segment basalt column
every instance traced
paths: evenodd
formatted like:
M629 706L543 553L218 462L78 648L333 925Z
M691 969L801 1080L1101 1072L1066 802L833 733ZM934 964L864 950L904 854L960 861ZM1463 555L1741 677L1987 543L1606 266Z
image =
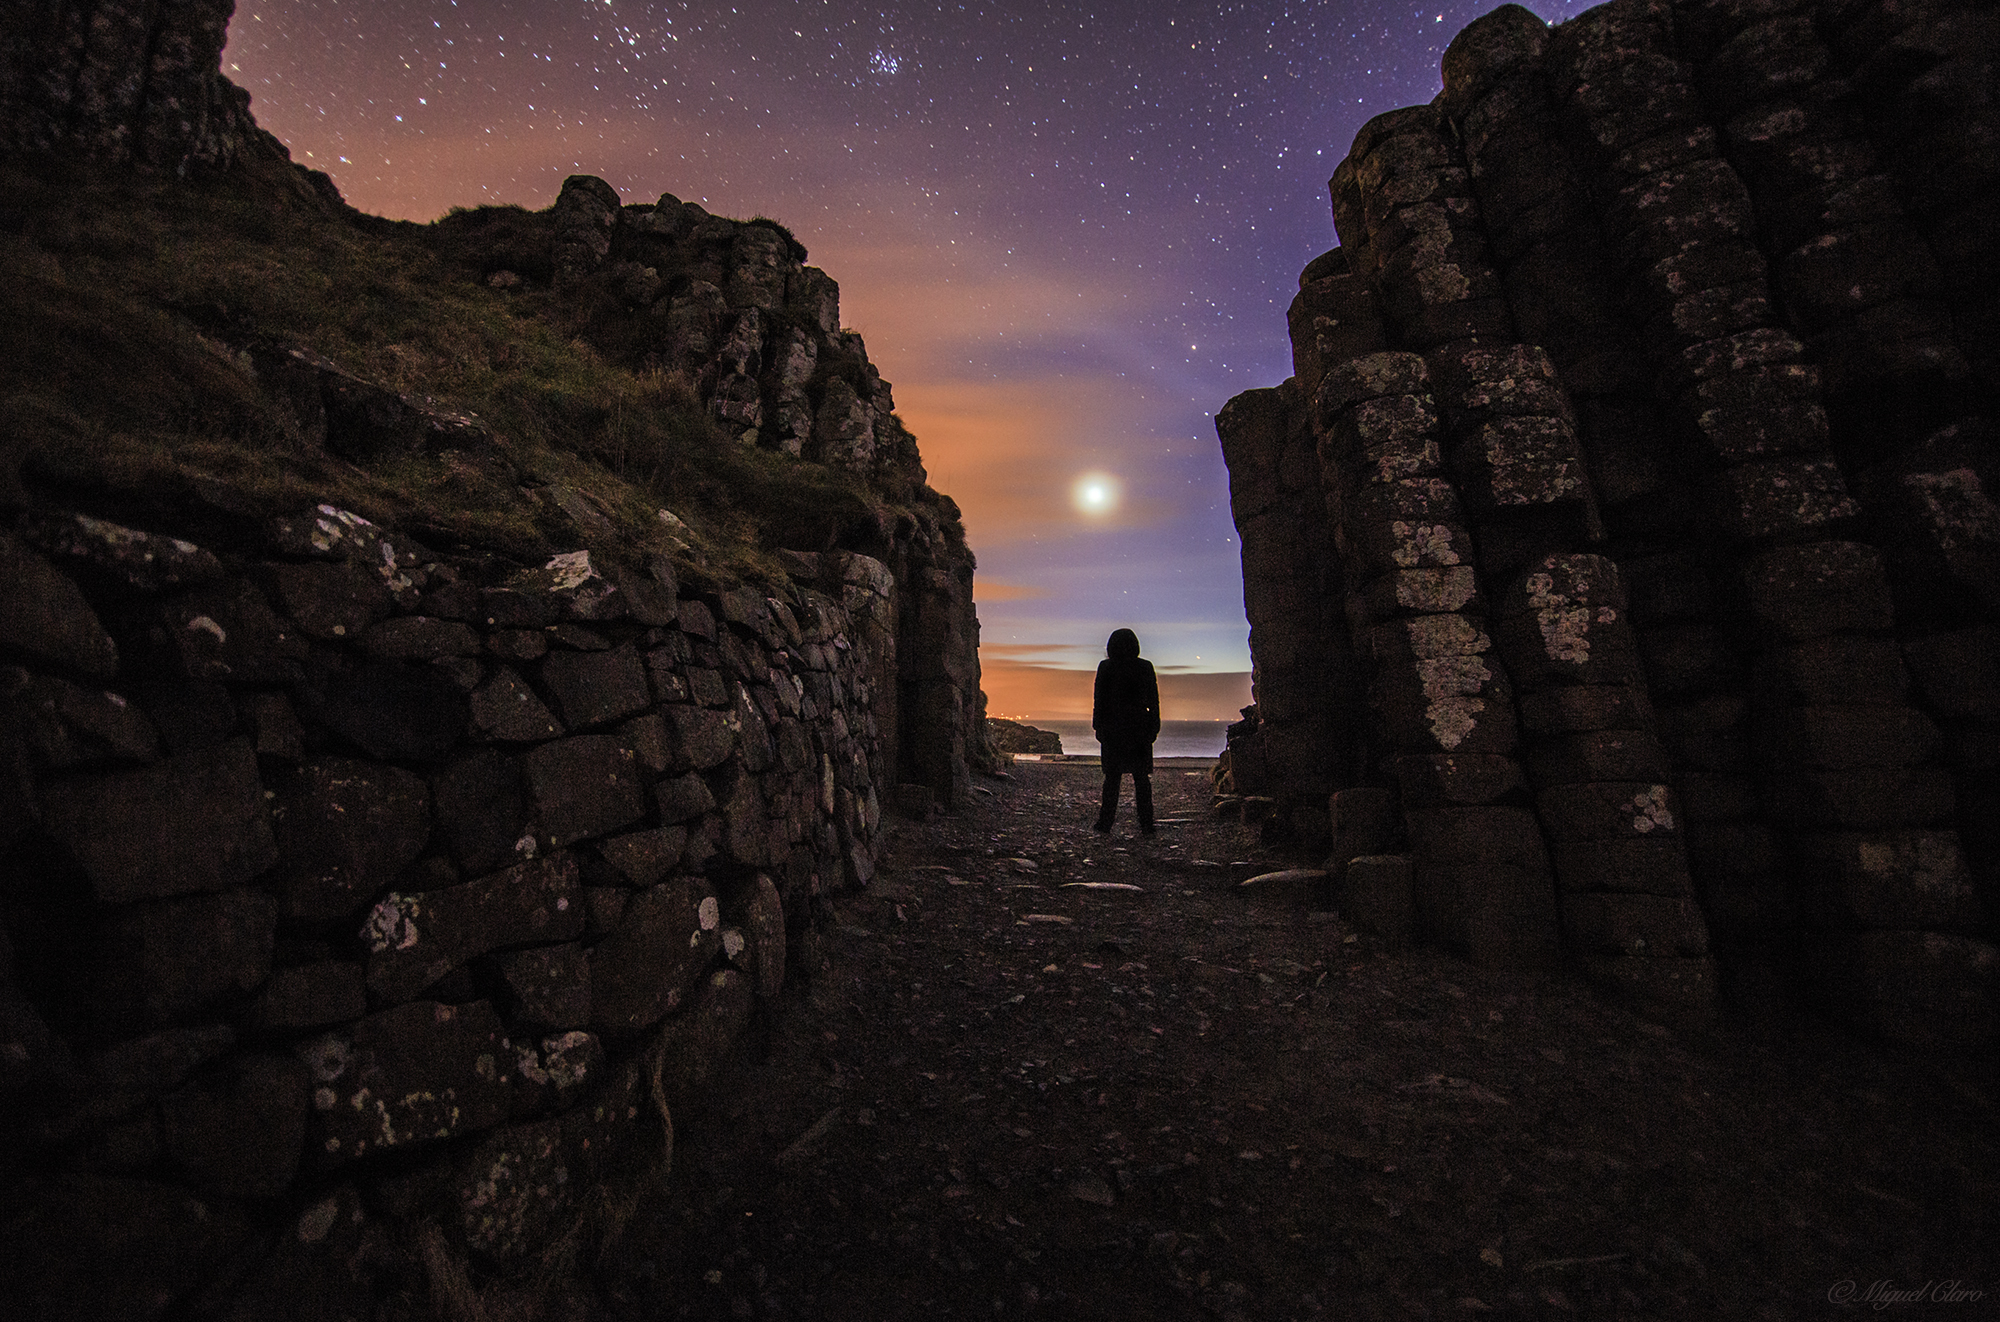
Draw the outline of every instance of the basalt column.
M1362 778L1397 784L1432 935L1465 945L1439 922L1441 845L1398 686L1489 670L1480 719L1510 732L1492 783L1456 807L1487 813L1481 871L1547 854L1564 953L1593 978L1663 1012L1698 1011L1710 995L1709 941L1739 1002L1783 992L1867 1030L1909 1042L1982 1042L1998 1036L1995 866L2000 848L2000 510L1994 503L1995 312L2000 303L2000 136L1991 94L2000 20L1965 2L1614 0L1555 28L1510 4L1468 26L1446 51L1441 98L1369 121L1329 183L1341 246L1308 266L1294 314L1295 392L1316 437L1357 658L1368 670L1375 737ZM1299 315L1314 284L1337 271L1368 295L1380 331L1357 340L1338 314ZM1429 595L1385 574L1384 552L1397 570L1432 570ZM1244 526L1246 563L1269 555ZM1231 456L1233 485L1258 481Z

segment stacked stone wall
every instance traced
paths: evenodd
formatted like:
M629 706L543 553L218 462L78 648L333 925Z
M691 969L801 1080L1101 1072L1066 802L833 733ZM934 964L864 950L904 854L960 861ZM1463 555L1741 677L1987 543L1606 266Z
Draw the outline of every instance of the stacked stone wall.
M369 1316L371 1293L423 1285L422 1242L502 1272L524 1270L553 1248L586 1246L634 1175L661 1166L663 1121L699 1088L811 945L817 897L869 880L886 788L877 713L895 697L899 587L886 565L855 553L785 554L789 583L681 592L670 569L600 573L581 551L518 574L440 556L328 505L211 549L62 510L28 514L0 544L9 591L0 596L0 1102L7 1134L1 1273L13 1304L36 1316L157 1317L200 1285L217 1316L270 1316L298 1280L337 1294L322 1314Z
M1995 628L1994 343L2000 123L1990 98L2000 25L1977 5L1614 0L1553 29L1511 4L1466 28L1446 51L1439 99L1369 121L1329 183L1340 247L1307 266L1290 320L1296 376L1254 399L1263 450L1229 434L1249 406L1219 416L1233 488L1257 489L1281 436L1308 428L1318 451L1335 554L1319 574L1344 594L1354 655L1369 672L1369 732L1319 748L1317 771L1341 795L1394 790L1412 863L1419 927L1471 953L1516 960L1559 946L1593 978L1663 1012L1701 1012L1722 979L1744 999L1784 988L1869 1030L1910 1041L1994 1041L2000 862L1993 829L2000 637ZM1246 580L1285 551L1239 508Z

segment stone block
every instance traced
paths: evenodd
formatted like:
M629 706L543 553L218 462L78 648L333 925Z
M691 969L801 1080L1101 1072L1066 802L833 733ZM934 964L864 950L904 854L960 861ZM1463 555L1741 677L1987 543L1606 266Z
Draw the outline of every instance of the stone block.
M653 1049L659 1065L659 1081L671 1107L693 1101L735 1044L748 1023L756 999L749 981L733 969L711 972L690 1010L666 1025Z
M1910 670L1928 707L1940 717L1979 720L2000 720L2000 627L1979 626L1969 629L1905 639L1902 645Z
M1376 667L1408 668L1421 661L1477 656L1490 650L1491 644L1480 619L1462 614L1440 614L1401 619L1372 627L1356 638L1357 650Z
M301 1161L309 1107L310 1075L301 1061L286 1057L252 1054L232 1058L161 1099L167 1154L197 1190L222 1197L245 1199L275 1198L291 1185Z
M608 863L632 886L642 888L651 886L663 879L679 862L687 840L687 829L680 824L613 837L599 841L595 847L600 856Z
M581 735L538 746L523 757L523 767L544 835L555 848L614 832L643 818L647 812L644 777L633 752L613 736Z
M591 1170L590 1155L568 1140L563 1120L554 1119L509 1126L486 1137L457 1164L453 1191L465 1244L487 1259L507 1264L527 1257L560 1240L581 1213Z
M224 1055L237 1043L234 1031L225 1024L168 1028L107 1047L88 1060L89 1078L119 1099L118 1109L125 1109L153 1099L180 1085L199 1067Z
M1562 735L1594 731L1647 728L1653 722L1653 711L1644 689L1635 684L1561 686L1520 695L1518 704L1523 729L1531 735Z
M1695 383L1765 366L1799 362L1806 354L1805 346L1789 332L1774 326L1741 331L1683 349L1663 366L1659 374L1659 389L1668 395L1683 392Z
M674 767L674 758L669 730L665 718L656 713L648 712L623 723L617 730L618 737L632 749L642 765L650 772L658 774Z
M1322 434L1317 453L1324 473L1350 486L1434 475L1439 466L1438 419L1425 395L1395 395L1358 402L1329 420Z
M567 1109L577 1103L586 1092L586 1083L595 1083L603 1075L606 1058L601 1041L592 1033L574 1029L542 1037L539 1042L507 1042L515 1065L509 1088L512 1095L512 1118L521 1119Z
M1737 284L1709 287L1681 296L1647 322L1645 332L1650 342L1669 352L1689 345L1709 342L1738 332L1768 325L1775 318L1769 285L1761 276ZM1737 431L1735 424L1757 425L1755 418L1734 409L1722 409L1713 417L1703 417L1710 410L1699 401L1686 401L1694 425L1705 435L1719 431L1726 441L1744 433ZM1791 405L1776 432L1789 433L1808 431L1816 424L1822 437L1826 428L1822 411L1817 424L1812 423L1813 406ZM1774 448L1753 450L1755 454L1783 452L1784 443L1780 440Z
M1328 858L1329 870L1337 877L1348 861L1356 856L1388 854L1399 845L1403 831L1400 809L1394 790L1378 787L1356 787L1335 791L1328 799L1330 847Z
M1803 834L1792 842L1798 859L1797 888L1802 916L1812 926L1976 931L1981 917L1980 902L1955 831L1904 831Z
M1537 797L1537 811L1551 842L1597 841L1658 838L1678 833L1676 798L1666 784L1639 782L1597 783L1546 787Z
M247 740L237 738L136 770L58 778L43 793L44 826L85 868L98 901L108 904L228 888L246 883L274 863L277 856L254 753Z
M1447 864L1414 862L1413 887L1418 930L1428 938L1485 967L1545 969L1555 964L1559 951L1554 891L1546 870L1502 864Z
M1784 707L1813 707L1843 704L1903 705L1909 697L1910 676L1895 640L1887 637L1836 633L1764 652L1754 665L1753 678L1764 703Z
M387 761L435 762L450 755L469 727L468 696L451 680L430 667L373 658L353 671L336 671L324 677L311 716L376 759Z
M1643 682L1635 637L1627 618L1625 593L1614 563L1595 555L1570 555L1544 558L1503 596L1495 631L1510 670L1524 690L1533 691L1556 685L1624 684L1637 686Z
M1851 498L1837 464L1831 458L1789 457L1747 463L1724 471L1716 480L1711 493L1719 526L1734 541L1823 538L1836 533L1861 512L1858 504Z
M1617 250L1627 266L1646 266L1701 243L1746 242L1753 229L1751 199L1741 180L1723 159L1712 158L1653 174L1620 189L1604 216L1607 230L1621 235Z
M1451 346L1430 355L1434 394L1453 428L1491 418L1510 417L1568 418L1570 407L1555 367L1544 348L1529 344L1490 345L1477 343Z
M1347 860L1335 904L1342 916L1359 931L1376 936L1392 949L1402 947L1411 939L1415 928L1415 904L1412 859L1406 855L1364 855Z
M1547 872L1548 860L1539 825L1533 813L1524 808L1505 806L1471 806L1407 811L1406 817L1408 833L1418 867L1434 864L1508 864Z
M1942 738L1935 724L1923 713L1908 706L1844 706L1785 707L1761 713L1753 723L1754 740L1763 757L1772 765L1845 771L1911 766L1937 758L1942 749Z
M245 1013L246 1021L262 1031L284 1032L326 1027L362 1017L367 1011L366 972L362 963L328 960L274 970Z
M242 711L251 728L255 751L259 757L281 762L300 763L307 758L304 729L289 699L280 692L251 692L242 695Z
M0 594L0 651L15 653L96 680L109 681L118 669L118 650L75 582L11 536L0 535L0 579L9 585L8 593Z
M1842 770L1795 767L1772 779L1766 788L1767 807L1773 822L1798 830L1841 829L1875 830L1911 826L1929 826L1949 822L1956 810L1955 784L1950 774L1935 766L1900 766Z
M274 612L259 591L245 579L206 585L157 604L157 623L180 672L190 678L245 683L281 684L296 678L306 654L305 644Z
M1384 767L1398 784L1400 801L1411 811L1450 806L1490 804L1525 793L1527 785L1520 766L1513 758L1492 754L1470 753L1438 755L1408 754L1389 757Z
M730 713L696 706L674 705L661 709L669 724L674 753L680 764L691 766L698 770L707 770L722 764L735 749L740 722ZM723 701L727 702L727 692L723 689Z
M1894 613L1880 552L1862 543L1821 541L1773 549L1751 559L1743 567L1743 581L1752 621L1765 636L1777 641L1794 642L1840 632L1886 631L1892 624Z
M563 722L574 731L631 717L645 710L652 702L644 665L635 646L628 644L600 652L555 651L543 663L540 677L554 699Z
M1665 781L1668 773L1668 758L1658 739L1649 733L1626 731L1601 731L1542 739L1531 747L1526 755L1527 771L1532 782L1539 785L1563 785L1602 781Z
M366 905L424 850L430 835L430 798L425 781L403 769L344 758L322 758L282 773L275 782L273 812L279 859L280 890L287 918L310 923L346 918Z
M1742 371L1713 376L1693 383L1677 400L1677 413L1705 452L1729 464L1823 449L1828 441L1828 422L1822 399L1817 369L1799 362L1755 365Z
M658 782L654 788L661 821L672 824L685 823L714 810L717 804L711 792L700 776L691 773L683 776Z
M718 803L723 827L721 846L736 863L758 868L775 866L780 860L783 848L788 842L776 833L759 779L746 773L734 776Z
M580 1028L590 1022L590 963L582 948L576 941L510 952L496 956L495 963L508 994L505 1008L509 1022L536 1029L561 1030Z
M1449 483L1437 478L1411 478L1387 484L1373 484L1339 502L1336 542L1355 576L1364 580L1397 569L1453 566L1473 563L1473 548L1456 491Z
M27 540L60 559L80 562L101 575L144 593L157 593L177 588L212 582L225 576L226 570L215 554L190 542L174 537L149 533L74 512L52 511L31 514L22 521L21 530Z
M372 994L389 1003L406 1000L474 957L507 947L565 942L581 936L586 922L576 858L565 853L529 861L471 883L411 894L392 892L374 906L358 935L369 951L367 981Z
M295 1051L313 1075L313 1113L308 1130L307 1150L315 1164L329 1168L385 1150L418 1146L492 1128L507 1119L513 1060L491 1006L483 1000L456 1007L430 1001L415 1001L366 1017L347 1028L301 1044Z
M1588 499L1589 480L1571 423L1561 416L1496 417L1483 423L1451 450L1451 464L1470 508L1490 513L1503 513L1527 507Z
M730 956L744 971L757 995L766 1000L775 998L782 989L785 976L787 953L787 935L782 901L775 883L768 874L760 872L746 885L739 887L725 914L743 936L747 948L741 956Z
M482 639L468 626L460 622L420 616L410 616L385 621L368 629L360 639L362 648L372 656L405 661L432 661L448 657L469 657L478 655L483 647Z
M215 680L190 680L176 676L157 676L138 685L138 703L147 713L171 755L203 748L213 748L234 734L241 719L229 689Z
M1388 396L1413 396L1427 393L1428 367L1421 355L1399 352L1380 352L1349 360L1330 367L1322 384L1315 405L1321 417L1330 417L1363 401Z
M275 940L277 903L269 894L248 889L143 903L118 910L106 920L95 975L98 1018L107 1028L150 1028L183 1017L231 993L255 989L269 973Z
M1383 741L1389 748L1412 753L1505 753L1513 750L1516 734L1511 695L1503 672L1479 655L1458 655L1415 661L1409 664L1381 668L1370 684L1370 704Z
M1583 892L1565 891L1559 898L1565 944L1581 955L1626 955L1636 957L1686 957L1707 954L1708 944L1705 922L1691 897L1603 891Z
M561 736L566 731L537 695L518 674L503 665L486 684L473 692L470 699L470 716L474 736L484 741L524 743L545 741Z
M523 843L534 844L520 768L516 759L492 749L483 749L460 758L430 780L438 834L462 874L479 877L519 858Z
M1469 563L1451 566L1397 569L1376 577L1356 593L1359 619L1374 623L1407 614L1479 613L1483 606L1473 568Z
M504 661L525 662L538 660L549 652L548 634L542 632L526 630L496 630L487 635L485 645L488 653Z
M1684 896L1691 893L1690 867L1679 839L1630 838L1553 842L1551 848L1557 882L1564 892L1599 890L1662 896Z
M139 706L121 695L100 689L87 688L53 676L39 675L16 666L0 670L0 719L16 726L47 768L64 770L96 762L151 763L160 757L159 739L153 726Z
M696 877L678 876L633 897L614 932L595 949L592 959L592 1010L595 1026L608 1035L626 1035L645 1028L678 1009L712 959L720 941L720 905L705 883Z

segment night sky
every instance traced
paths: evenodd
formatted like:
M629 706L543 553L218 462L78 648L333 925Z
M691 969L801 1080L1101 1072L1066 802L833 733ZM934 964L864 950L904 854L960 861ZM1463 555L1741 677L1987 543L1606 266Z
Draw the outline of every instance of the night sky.
M670 192L725 216L781 219L841 285L843 321L863 334L938 487L961 505L975 553L985 686L995 715L1059 718L1088 710L1090 670L1113 627L1132 626L1162 674L1169 719L1229 717L1249 698L1240 566L1212 415L1234 394L1290 375L1285 316L1302 265L1335 243L1325 183L1365 119L1436 95L1443 46L1493 0L1425 8L1376 0L901 5L830 0L754 0L701 5L620 0L238 0L224 70L253 95L253 114L304 163L330 172L352 205L383 216L429 221L456 204L549 205L569 173L601 175L632 203ZM1551 22L1587 8L1580 0L1529 0Z

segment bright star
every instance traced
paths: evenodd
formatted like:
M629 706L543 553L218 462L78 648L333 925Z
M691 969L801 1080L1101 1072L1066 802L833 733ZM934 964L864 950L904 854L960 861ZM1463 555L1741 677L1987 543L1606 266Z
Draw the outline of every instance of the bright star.
M1100 472L1082 474L1075 482L1072 489L1072 501L1081 512L1091 515L1107 514L1117 507L1121 493L1121 485L1116 477Z

